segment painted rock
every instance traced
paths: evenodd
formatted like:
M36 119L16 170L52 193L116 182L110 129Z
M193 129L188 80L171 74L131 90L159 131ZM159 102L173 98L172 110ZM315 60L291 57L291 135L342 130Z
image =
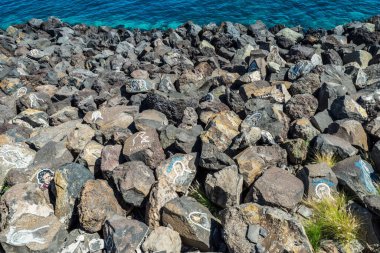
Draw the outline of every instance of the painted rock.
M99 234L97 233L86 233L85 231L78 229L73 229L67 236L65 242L62 246L60 251L58 252L63 253L80 253L84 252L93 253L101 253L104 248L104 240L100 238Z
M82 165L74 163L69 163L62 166L56 171L54 179L53 192L56 197L55 214L61 222L65 224L66 228L70 227L72 221L77 220L77 212L74 212L75 206L80 196L80 193L83 186L88 180L94 179L93 175L87 168Z
M117 189L120 193L125 203L130 204L134 206L140 206L148 195L150 191L151 187L155 181L155 178L152 170L148 167L141 161L131 161L118 166L113 170L112 175L112 180Z
M195 154L188 154L184 155L180 154L177 154L162 162L156 169L156 173L159 180L163 180L167 182L174 187L177 192L186 193L188 188L191 184L194 178L196 173L195 160Z
M142 243L148 232L148 227L143 223L139 221L132 219L128 219L125 217L119 215L115 215L110 218L106 220L103 230L104 239L105 247L106 252L117 252L134 253L139 248Z
M124 144L123 150L123 154L127 160L132 161L142 161L147 165L152 168L156 167L161 161L165 159L165 155L161 146L157 132L153 129L148 129L150 130L138 132L134 134L127 139Z
M111 217L115 214L123 215L124 213L117 200L112 189L105 180L88 180L83 186L80 197L80 201L78 206L79 218L80 223L83 229L89 232L94 233L100 231L106 219Z
M216 228L216 220L209 211L209 210L200 204L193 198L186 196L181 196L183 197L173 199L165 204L162 213L162 223L166 226L170 226L179 233L184 243L197 248L202 251L209 251L212 247L211 243L213 240L214 231Z
M95 124L97 128L103 131L113 128L117 127L122 128L127 128L133 121L133 115L139 110L132 106L124 106L118 105L111 107L103 107L102 109L95 111L87 112L84 118L84 121L89 124Z

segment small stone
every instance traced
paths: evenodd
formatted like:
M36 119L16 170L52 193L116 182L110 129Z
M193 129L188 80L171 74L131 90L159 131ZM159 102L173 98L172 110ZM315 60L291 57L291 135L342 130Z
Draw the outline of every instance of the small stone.
M170 148L171 149L183 153L191 153L197 146L198 138L201 133L203 129L199 124L191 128L186 128L176 127L172 125L168 125L165 129L161 131L160 138L161 143L163 148L166 149Z
M165 114L155 110L146 110L135 116L134 121L136 127L138 131L145 131L149 128L153 128L157 130L161 130L166 126L168 125L168 121L165 115Z
M87 233L82 230L78 229L73 229L75 230L70 231L63 245L61 245L60 253L80 253L80 251L83 251L91 253L99 253L103 248L104 250L104 240L100 238L99 234L95 233L89 234L91 233Z
M292 122L289 130L289 134L291 138L300 138L306 141L310 141L316 136L321 133L311 124L311 123L309 119L305 118L301 118L296 120Z
M103 176L107 180L111 178L113 171L120 163L122 146L120 145L106 145L108 146L104 146L101 152L101 166L100 168Z
M299 94L304 94L306 93L311 94L315 94L320 87L320 78L318 74L313 73L309 73L301 77L294 82L293 81L292 85L289 90L292 95Z
M116 187L117 191L119 191L125 203L135 206L141 206L145 198L149 194L151 187L155 181L154 175L151 169L144 164L143 162L139 161L132 161L120 165L113 170L112 174L112 178L113 182Z
M209 199L220 207L224 208L240 204L240 199L243 187L243 177L239 174L236 166L230 166L212 174L208 174L205 183L205 188L206 194Z
M79 154L83 151L85 147L95 135L95 132L90 126L82 124L78 124L74 130L67 136L67 142L66 144L67 148L75 154Z
M338 120L342 119L346 119L346 118L360 121L361 122L365 121L368 117L366 110L363 108L355 101L350 97L348 96L344 96L338 98L334 100L331 106L330 112L334 119Z
M317 129L321 132L324 133L325 131L332 122L333 124L333 121L330 115L329 114L328 110L324 110L324 111L319 112L310 118L310 121L316 129Z
M54 188L53 192L56 198L55 209L55 214L59 219L61 223L64 223L67 228L71 226L73 221L77 218L77 214L73 213L76 203L79 199L81 190L84 184L89 180L94 179L94 177L88 169L81 165L74 163L69 163L62 166L56 170L54 178Z
M195 154L188 154L184 155L180 154L175 154L175 155L164 161L156 168L156 174L159 180L163 180L174 187L178 193L179 192L186 193L188 188L191 184L194 178L196 173L195 158Z
M284 37L289 40L294 44L298 42L299 40L303 39L303 35L289 28L285 28L281 30L276 34L276 37Z
M133 253L140 249L139 248L147 234L149 229L145 224L139 221L132 219L127 219L126 217L115 214L111 218L107 219L104 226L103 225L104 244L106 252L118 252Z
M300 60L302 61L299 61L289 69L287 76L289 80L293 81L309 73L314 67L314 66L310 61L304 60Z
M342 159L352 156L356 154L357 154L358 150L353 147L349 142L339 137L333 135L325 134L319 134L312 143L311 148L316 152L322 155L327 155L336 156Z
M308 152L308 144L305 140L298 138L296 139L289 140L283 143L284 148L285 147L289 161L293 164L300 164L304 162L306 160Z
M318 107L318 100L313 96L309 94L298 94L294 96L286 103L285 107L285 111L293 120L301 118L309 118L314 115Z
M254 190L254 199L260 203L265 204L273 205L285 208L291 210L295 208L297 204L301 202L303 196L304 190L304 186L301 180L300 180L294 176L289 172L279 168L273 167L265 171L261 177L257 180L255 182L253 186Z
M87 143L83 150L82 154L80 154L80 162L86 165L90 171L91 171L94 175L99 166L101 156L101 152L103 147L102 145L95 141L89 141L91 142Z
M146 252L157 252L176 253L180 253L181 251L181 239L178 233L175 231L167 227L163 227L161 226L154 229L145 240L142 246L143 251Z
M235 163L229 156L224 153L219 151L215 145L207 143L202 143L202 149L199 161L199 166L206 169L213 170L219 170L227 166L234 165L235 165Z
M106 181L102 180L88 180L83 186L80 197L79 206L78 204L79 220L81 225L87 232L94 233L100 231L106 219L112 217L113 213L114 214L124 215L124 212L118 203L114 195L112 188L108 185Z
M232 111L224 111L215 114L210 120L206 127L205 131L201 134L200 139L201 137L202 142L214 144L218 149L220 151L225 151L229 146L232 142L232 139L237 136L239 132L238 129L240 125L241 121L239 117Z
M257 244L259 240L260 230L260 226L253 224L248 226L247 239L251 242Z
M245 186L250 186L259 174L260 175L264 168L268 166L279 166L286 163L287 156L286 155L286 151L278 146L253 146L247 148L236 156L234 158L238 164L239 172L243 177Z
M173 199L165 204L162 213L162 223L167 226L171 226L173 230L177 231L180 235L184 244L195 247L202 251L208 251L211 249L213 240L213 234L216 228L214 224L216 221L207 208L198 203L195 199L183 195L182 197Z
M366 51L362 50L358 50L351 53L347 54L344 55L343 60L345 64L352 62L356 62L361 66L359 67L365 68L367 67L369 62L372 58L372 55Z
M127 160L132 161L141 161L151 168L155 168L161 161L165 159L165 155L161 146L157 132L153 129L149 129L146 131L141 131L136 133L131 136L125 141L122 153Z
M156 85L152 81L144 79L132 79L128 81L128 82L125 86L126 91L129 93L134 93L147 92L150 90L151 90L155 89Z

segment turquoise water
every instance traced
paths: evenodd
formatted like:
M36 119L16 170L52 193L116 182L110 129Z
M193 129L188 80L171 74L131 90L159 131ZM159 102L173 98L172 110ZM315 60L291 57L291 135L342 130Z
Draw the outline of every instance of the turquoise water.
M323 28L330 28L354 20L362 20L380 13L380 0L265 0L258 1L236 0L158 0L154 1L148 0L116 0L112 1L102 0L43 0L0 0L0 27L4 29L10 25L24 22L32 18L40 18L45 19L50 16L56 16L69 23L85 23L91 25L105 25L112 26L123 25L129 28L139 28L143 29L176 27L189 20L202 24L213 22L231 21L246 24L253 23L257 20L262 20L269 26L276 24L284 24L290 26L300 25L304 27Z

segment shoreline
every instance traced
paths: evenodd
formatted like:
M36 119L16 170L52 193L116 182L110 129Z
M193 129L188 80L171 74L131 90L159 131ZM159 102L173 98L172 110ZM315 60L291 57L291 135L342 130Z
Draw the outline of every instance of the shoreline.
M264 252L336 252L343 253L380 252L380 102L380 16L375 16L366 23L352 22L330 30L318 29L305 30L278 25L270 28L260 21L248 26L229 22L201 26L188 22L176 29L143 31L79 25L71 26L56 18L45 20L33 19L24 24L9 27L0 33L0 242L0 252L68 253L79 251L95 253L114 252L237 252L241 253Z

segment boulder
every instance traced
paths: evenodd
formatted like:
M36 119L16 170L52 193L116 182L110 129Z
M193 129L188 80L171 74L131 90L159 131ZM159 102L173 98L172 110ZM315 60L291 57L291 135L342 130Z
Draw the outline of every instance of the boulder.
M168 125L168 120L164 114L158 111L154 110L145 110L135 116L134 121L136 127L138 131L145 131L149 129L147 128L153 128L158 130L162 130L164 127Z
M80 196L79 205L78 204L79 220L80 224L83 229L91 233L97 232L101 230L105 220L111 217L115 214L123 215L124 212L118 203L114 195L112 188L108 185L106 181L102 180L88 180L83 186Z
M313 96L309 94L298 94L294 96L286 103L285 107L285 111L290 117L293 120L301 118L309 118L314 115L318 107L318 100Z
M213 170L219 170L227 166L234 165L235 165L235 162L226 154L222 152L220 152L216 146L212 144L208 143L202 143L202 149L199 160L199 166L206 169Z
M143 244L142 245L142 250L145 252L157 252L176 253L180 253L181 251L181 239L178 233L175 231L167 227L166 227L161 226L154 229L145 240Z
M100 169L103 176L107 180L111 178L114 169L120 164L121 158L122 145L106 145L108 146L104 146L101 152L101 164Z
M367 135L364 129L363 128L361 123L355 120L345 120L343 121L336 121L335 123L331 124L328 130L329 133L337 136L351 143L351 145L367 152L368 150L368 142Z
M301 202L304 192L304 186L301 180L300 180L294 176L289 172L279 168L271 167L263 173L261 177L257 179L253 185L253 197L255 201L262 204L275 206L291 210L295 208L297 204Z
M355 101L350 97L348 96L341 96L343 97L336 98L331 105L330 113L335 120L346 119L346 118L356 120L361 122L365 121L368 117L366 110L363 108Z
M350 63L352 62L356 62L361 66L359 67L365 68L367 67L369 62L372 58L372 55L368 52L363 50L359 50L351 53L345 54L343 58L344 64Z
M357 154L358 150L352 146L349 142L337 136L328 134L320 134L312 141L311 148L315 151L313 152L318 153L321 155L329 155L337 157L341 159L342 159L353 156Z

